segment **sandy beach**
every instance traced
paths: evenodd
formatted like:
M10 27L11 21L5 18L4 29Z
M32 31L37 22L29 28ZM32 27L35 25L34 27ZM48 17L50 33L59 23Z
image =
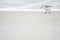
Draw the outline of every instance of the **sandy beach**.
M60 11L54 11L56 12L52 11L51 13L46 14L42 11L0 11L0 40L60 40Z

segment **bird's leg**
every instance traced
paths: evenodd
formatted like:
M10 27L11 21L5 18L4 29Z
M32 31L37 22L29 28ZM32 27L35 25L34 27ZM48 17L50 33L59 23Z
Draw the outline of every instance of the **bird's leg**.
M45 13L48 14L46 13L50 13L50 9L45 9Z

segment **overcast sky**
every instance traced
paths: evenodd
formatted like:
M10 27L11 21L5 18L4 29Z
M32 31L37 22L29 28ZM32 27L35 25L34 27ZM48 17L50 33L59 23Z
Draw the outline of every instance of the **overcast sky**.
M4 7L8 8L12 7L21 8L28 8L35 9L39 9L39 5L41 5L46 3L50 5L55 7L52 8L60 8L60 0L0 0L0 8L6 8ZM46 2L46 1L47 1L48 2ZM43 4L41 4L41 3L42 3Z

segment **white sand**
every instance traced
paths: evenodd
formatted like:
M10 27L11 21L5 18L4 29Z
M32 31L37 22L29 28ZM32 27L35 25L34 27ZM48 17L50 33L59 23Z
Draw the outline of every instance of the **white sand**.
M6 12L8 11L3 12L5 11L0 11L0 40L60 40L60 12L59 11L55 12L51 12L50 14L44 14L44 12L38 11L13 11L15 12L11 11Z

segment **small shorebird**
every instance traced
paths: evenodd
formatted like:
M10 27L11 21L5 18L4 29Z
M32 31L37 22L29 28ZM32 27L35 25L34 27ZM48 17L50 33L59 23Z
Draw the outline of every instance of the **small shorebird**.
M47 11L44 12L46 13L50 13L50 7L53 7L49 5L43 5L39 8L41 9L41 8Z

